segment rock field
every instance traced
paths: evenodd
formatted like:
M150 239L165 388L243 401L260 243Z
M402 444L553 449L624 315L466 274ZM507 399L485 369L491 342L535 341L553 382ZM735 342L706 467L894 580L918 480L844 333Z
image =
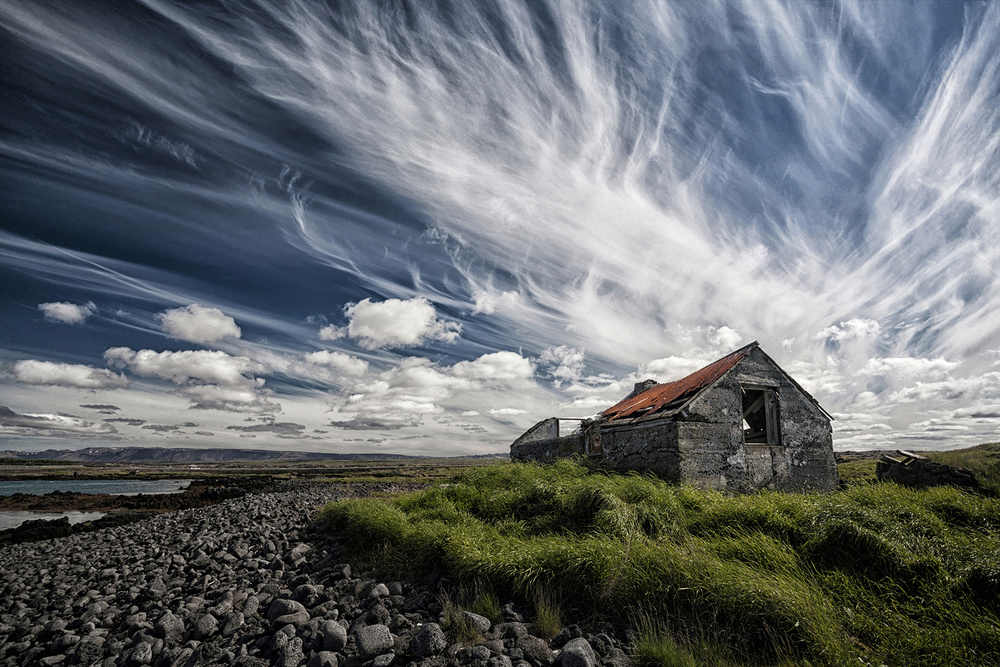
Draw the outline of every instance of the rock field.
M377 491L392 491L384 485L346 488L314 484L291 491L248 495L208 507L162 514L139 522L61 538L0 547L0 666L58 665L153 666L230 665L296 667L417 667L625 667L628 659L610 628L597 635L584 634L577 626L566 627L551 643L532 635L533 627L513 604L504 605L501 624L465 611L466 621L480 630L481 640L462 643L443 630L444 612L439 591L446 581L386 582L373 579L342 561L339 538L309 525L322 503Z

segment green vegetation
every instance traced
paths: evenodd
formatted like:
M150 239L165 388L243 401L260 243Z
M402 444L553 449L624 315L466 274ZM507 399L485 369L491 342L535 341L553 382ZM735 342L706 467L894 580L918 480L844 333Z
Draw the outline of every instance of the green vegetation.
M875 471L878 458L869 458L842 462L837 465L840 482L850 485L865 484L872 483L876 481Z
M575 462L563 461L553 465L511 464L466 470L450 485L388 499L353 500L327 505L320 516L331 528L346 535L354 557L393 576L416 577L438 569L469 590L494 591L500 598L535 602L540 626L565 621L595 624L608 620L636 631L636 659L643 664L808 664L967 665L1000 664L1000 500L943 487L919 491L886 484L857 486L831 494L788 494L769 492L735 497L666 483L646 476L608 474Z
M965 468L974 472L982 487L992 492L996 497L1000 497L1000 443L990 443L964 449L941 451L925 451L920 453L938 463Z
M30 459L6 458L0 458L0 466L64 466L75 465L74 462L52 459Z

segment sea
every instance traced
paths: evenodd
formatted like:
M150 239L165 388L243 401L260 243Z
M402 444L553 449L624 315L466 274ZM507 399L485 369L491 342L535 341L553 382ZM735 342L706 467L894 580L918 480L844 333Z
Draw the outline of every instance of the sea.
M0 496L8 496L17 493L32 495L42 495L56 491L95 494L126 495L180 493L191 484L191 479L176 479L174 480L40 480L6 481L0 482ZM49 520L68 517L71 524L95 520L104 516L105 512L82 512L78 511L48 512L17 510L19 511L0 511L0 530L13 528L28 520L43 519Z

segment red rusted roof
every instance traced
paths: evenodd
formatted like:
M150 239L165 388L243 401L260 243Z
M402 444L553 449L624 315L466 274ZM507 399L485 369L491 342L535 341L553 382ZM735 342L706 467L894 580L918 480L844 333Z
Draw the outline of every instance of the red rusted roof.
M750 344L677 381L655 385L643 392L630 396L603 412L601 417L601 421L614 421L648 415L673 407L679 407L704 389L717 381L738 362L752 350L759 346L755 340Z

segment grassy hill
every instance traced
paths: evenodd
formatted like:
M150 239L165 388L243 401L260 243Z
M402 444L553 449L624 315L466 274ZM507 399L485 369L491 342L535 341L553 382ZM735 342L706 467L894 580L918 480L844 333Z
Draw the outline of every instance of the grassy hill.
M486 610L491 600L535 601L539 622L611 623L634 630L636 659L640 664L715 665L772 664L1000 665L1000 500L945 487L918 491L887 484L859 485L830 494L763 493L734 497L689 487L673 486L651 477L610 474L574 461L545 466L515 463L465 471L450 485L390 499L355 500L328 505L320 515L332 528L347 535L352 554L390 575L415 577L439 570L468 591L479 591L469 602Z

